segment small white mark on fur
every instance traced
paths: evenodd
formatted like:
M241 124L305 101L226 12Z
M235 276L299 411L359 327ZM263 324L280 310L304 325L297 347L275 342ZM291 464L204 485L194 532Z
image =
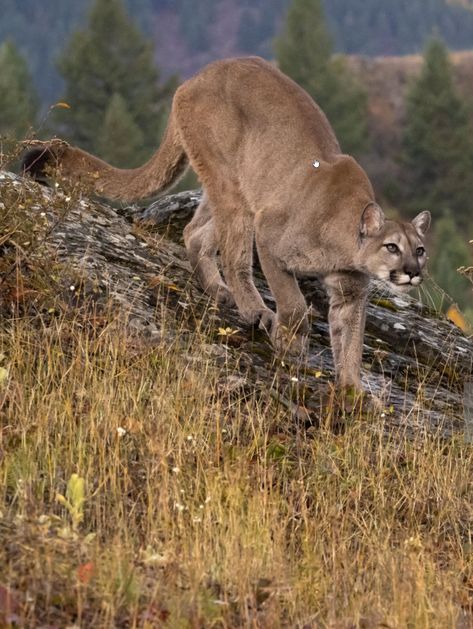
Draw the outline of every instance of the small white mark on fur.
M320 167L320 162L318 160L314 160L314 162L312 164L315 169L316 167L316 169Z

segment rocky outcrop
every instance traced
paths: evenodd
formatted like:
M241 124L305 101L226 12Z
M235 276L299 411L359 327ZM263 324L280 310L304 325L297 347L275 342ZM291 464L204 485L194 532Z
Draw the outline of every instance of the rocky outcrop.
M90 296L98 305L114 304L127 313L129 326L151 343L183 333L183 324L190 330L199 320L204 322L209 337L204 349L216 364L232 364L241 375L240 386L270 389L274 395L296 418L315 423L322 413L321 402L333 378L333 367L326 320L327 300L320 283L312 278L300 283L308 301L318 314L313 316L309 357L306 364L300 366L289 359L275 359L265 334L243 325L234 310L213 308L192 276L182 241L182 227L190 218L200 199L200 192L185 192L164 197L145 208L130 207L118 209L80 196L68 196L56 189L50 189L3 172L0 176L0 208L11 202L12 194L21 190L24 197L33 199L28 208L33 220L47 222L45 244L50 254L80 279L81 300ZM385 409L380 418L388 426L402 425L411 430L441 430L444 435L463 429L463 402L465 382L473 378L473 339L467 337L451 323L412 297L389 296L382 293L379 286L374 286L369 304L363 359L363 381L366 388L384 400ZM275 306L261 274L255 269L257 285L270 307ZM162 326L163 306L175 313L176 327Z

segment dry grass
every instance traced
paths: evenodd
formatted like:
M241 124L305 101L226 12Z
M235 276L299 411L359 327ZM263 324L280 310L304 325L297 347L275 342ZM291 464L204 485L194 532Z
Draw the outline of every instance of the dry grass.
M414 442L386 429L381 418L372 423L355 422L342 434L290 424L286 414L268 394L253 391L227 369L206 356L205 331L197 331L175 346L149 347L130 335L119 321L102 322L98 328L64 316L46 321L20 318L3 326L0 337L2 367L0 431L0 530L4 541L0 549L0 582L13 593L13 611L23 626L146 627L350 627L454 627L473 604L472 503L473 448L461 442L426 436ZM85 500L75 516L57 499L74 473L85 480Z

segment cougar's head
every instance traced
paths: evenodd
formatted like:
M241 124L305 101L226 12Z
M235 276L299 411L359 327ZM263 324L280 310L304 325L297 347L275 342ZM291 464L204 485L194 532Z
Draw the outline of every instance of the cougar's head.
M361 254L361 263L366 272L373 277L382 280L398 292L404 292L420 285L423 279L422 273L426 263L426 252L424 238L430 224L431 219L429 211L424 211L419 214L410 222L402 222L386 220L382 211L375 203L371 203L364 210L360 224Z

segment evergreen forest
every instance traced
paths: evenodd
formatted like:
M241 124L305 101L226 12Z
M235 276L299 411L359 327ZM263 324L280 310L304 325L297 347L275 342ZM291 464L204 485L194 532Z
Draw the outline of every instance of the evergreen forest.
M192 0L123 0L133 18L160 50L163 37L171 24L173 28L173 45L183 47L179 57L181 66L187 71L196 69L191 57L198 57L200 65L222 55L222 49L225 42L225 56L240 54L258 54L268 57L273 57L273 40L281 31L291 0L200 0L196 3ZM381 55L413 54L422 51L426 39L433 35L440 36L451 50L471 48L473 40L473 11L465 0L323 0L323 6L336 50L347 54ZM72 32L84 26L94 0L78 0L74 2L62 2L58 0L21 0L1 0L0 41L12 38L30 65L36 86L40 93L50 101L60 93L62 79L57 71L57 60ZM168 47L159 62L163 69L177 71L172 47Z

